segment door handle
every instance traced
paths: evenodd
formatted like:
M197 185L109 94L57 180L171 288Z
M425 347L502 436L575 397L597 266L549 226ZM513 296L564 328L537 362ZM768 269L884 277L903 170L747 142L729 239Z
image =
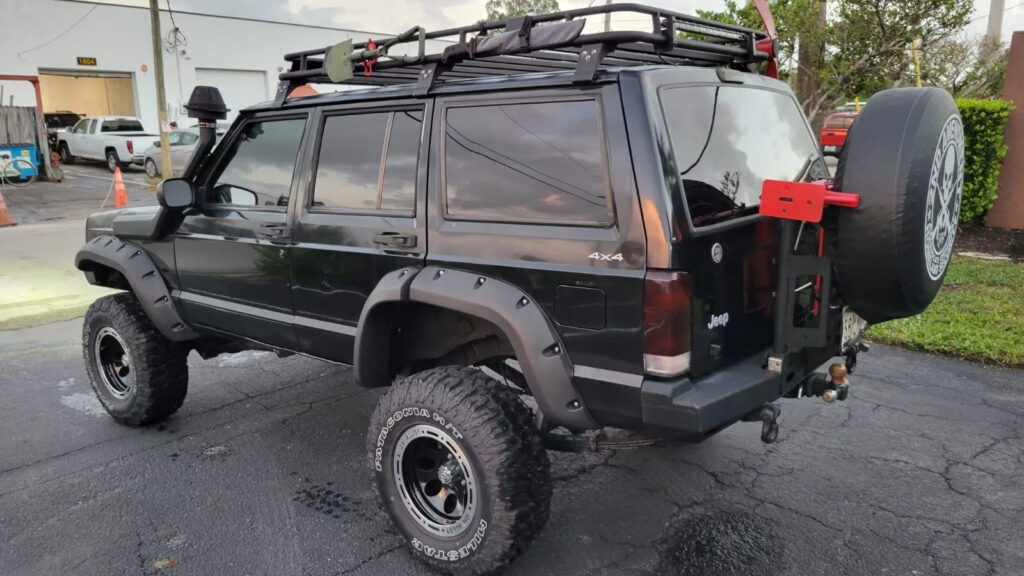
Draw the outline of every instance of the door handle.
M415 248L417 245L417 236L414 234L401 234L397 232L386 231L373 236L373 242L376 244L390 247L407 248Z
M278 244L287 244L290 233L290 227L283 224L268 224L259 228L255 231L255 235L260 238L268 239L271 243Z

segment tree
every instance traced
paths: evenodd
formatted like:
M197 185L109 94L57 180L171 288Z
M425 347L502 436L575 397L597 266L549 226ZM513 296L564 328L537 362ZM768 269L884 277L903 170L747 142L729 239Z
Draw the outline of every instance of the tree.
M863 95L906 82L912 70L910 47L913 40L917 39L922 50L930 50L954 34L966 24L973 7L973 0L827 0L824 26L820 20L822 0L776 0L771 3L778 30L777 52L786 77L797 80L797 87L801 86L800 76L815 80L807 83L815 89L798 91L802 107L816 126L836 104L855 95ZM701 13L708 17L719 18L756 28L763 26L750 3L741 7L734 1L727 1L725 13ZM801 53L801 45L812 48Z
M984 36L969 37L962 35L947 38L922 51L920 55L922 80L924 84L944 88L956 97L975 98L988 98L997 97L1001 93L1005 76L1008 51L998 42Z
M501 20L520 16L541 14L559 11L559 5L557 0L488 0L486 4L487 19L490 21Z

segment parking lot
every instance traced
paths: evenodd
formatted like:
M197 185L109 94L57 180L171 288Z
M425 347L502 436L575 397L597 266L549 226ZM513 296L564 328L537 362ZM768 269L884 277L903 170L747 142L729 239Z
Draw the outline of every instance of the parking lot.
M700 445L674 445L613 453L573 455L551 453L556 484L551 517L540 538L510 570L510 574L683 574L687 575L936 574L1024 574L1024 474L1024 396L1021 372L989 368L879 346L861 359L849 401L829 406L818 400L784 400L781 439L771 447L760 443L756 424L738 424ZM375 509L367 471L364 434L378 392L358 388L348 369L309 359L249 352L204 362L192 355L189 398L180 412L163 425L138 430L119 426L104 414L87 383L79 343L81 319L0 334L0 436L0 505L0 573L24 575L77 574L420 574L424 571L401 547L383 514Z

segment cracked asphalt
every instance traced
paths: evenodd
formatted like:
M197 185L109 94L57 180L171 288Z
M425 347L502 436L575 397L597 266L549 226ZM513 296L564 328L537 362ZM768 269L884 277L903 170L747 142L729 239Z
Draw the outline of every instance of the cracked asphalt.
M1024 374L877 346L861 358L849 401L831 406L817 400L784 400L779 443L761 445L756 424L737 424L700 445L677 445L589 455L551 454L556 484L551 517L544 531L508 574L840 575L1024 574ZM0 575L96 574L255 575L419 574L425 571L409 557L373 502L364 455L364 434L378 393L357 388L348 369L300 357L282 358L250 352L204 361L192 356L190 393L182 410L162 426L134 430L119 426L103 414L86 381L79 345L80 319L0 334L0 537Z

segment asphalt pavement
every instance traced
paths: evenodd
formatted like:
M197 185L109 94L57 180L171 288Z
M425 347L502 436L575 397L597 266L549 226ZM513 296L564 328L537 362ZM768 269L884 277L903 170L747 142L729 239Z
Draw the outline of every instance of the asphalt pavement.
M0 330L29 326L81 316L91 301L109 291L89 285L74 265L75 255L85 241L85 217L94 212L114 209L113 177L104 164L80 162L64 167L65 179L61 182L36 181L23 187L1 187L1 192L17 226L0 228ZM129 168L122 173L131 206L156 204L156 198L145 174Z
M847 575L1024 575L1024 374L878 346L861 357L849 401L828 406L820 400L784 400L779 443L762 445L757 424L737 424L700 445L677 445L589 455L551 454L555 478L552 514L543 534L509 570L509 574ZM123 428L104 414L87 383L79 343L80 319L0 334L0 575L257 575L422 574L372 501L364 441L369 414L380 392L358 388L349 369L297 356L281 359L266 353L247 352L204 361L192 355L189 396L180 412L163 425L140 429Z

